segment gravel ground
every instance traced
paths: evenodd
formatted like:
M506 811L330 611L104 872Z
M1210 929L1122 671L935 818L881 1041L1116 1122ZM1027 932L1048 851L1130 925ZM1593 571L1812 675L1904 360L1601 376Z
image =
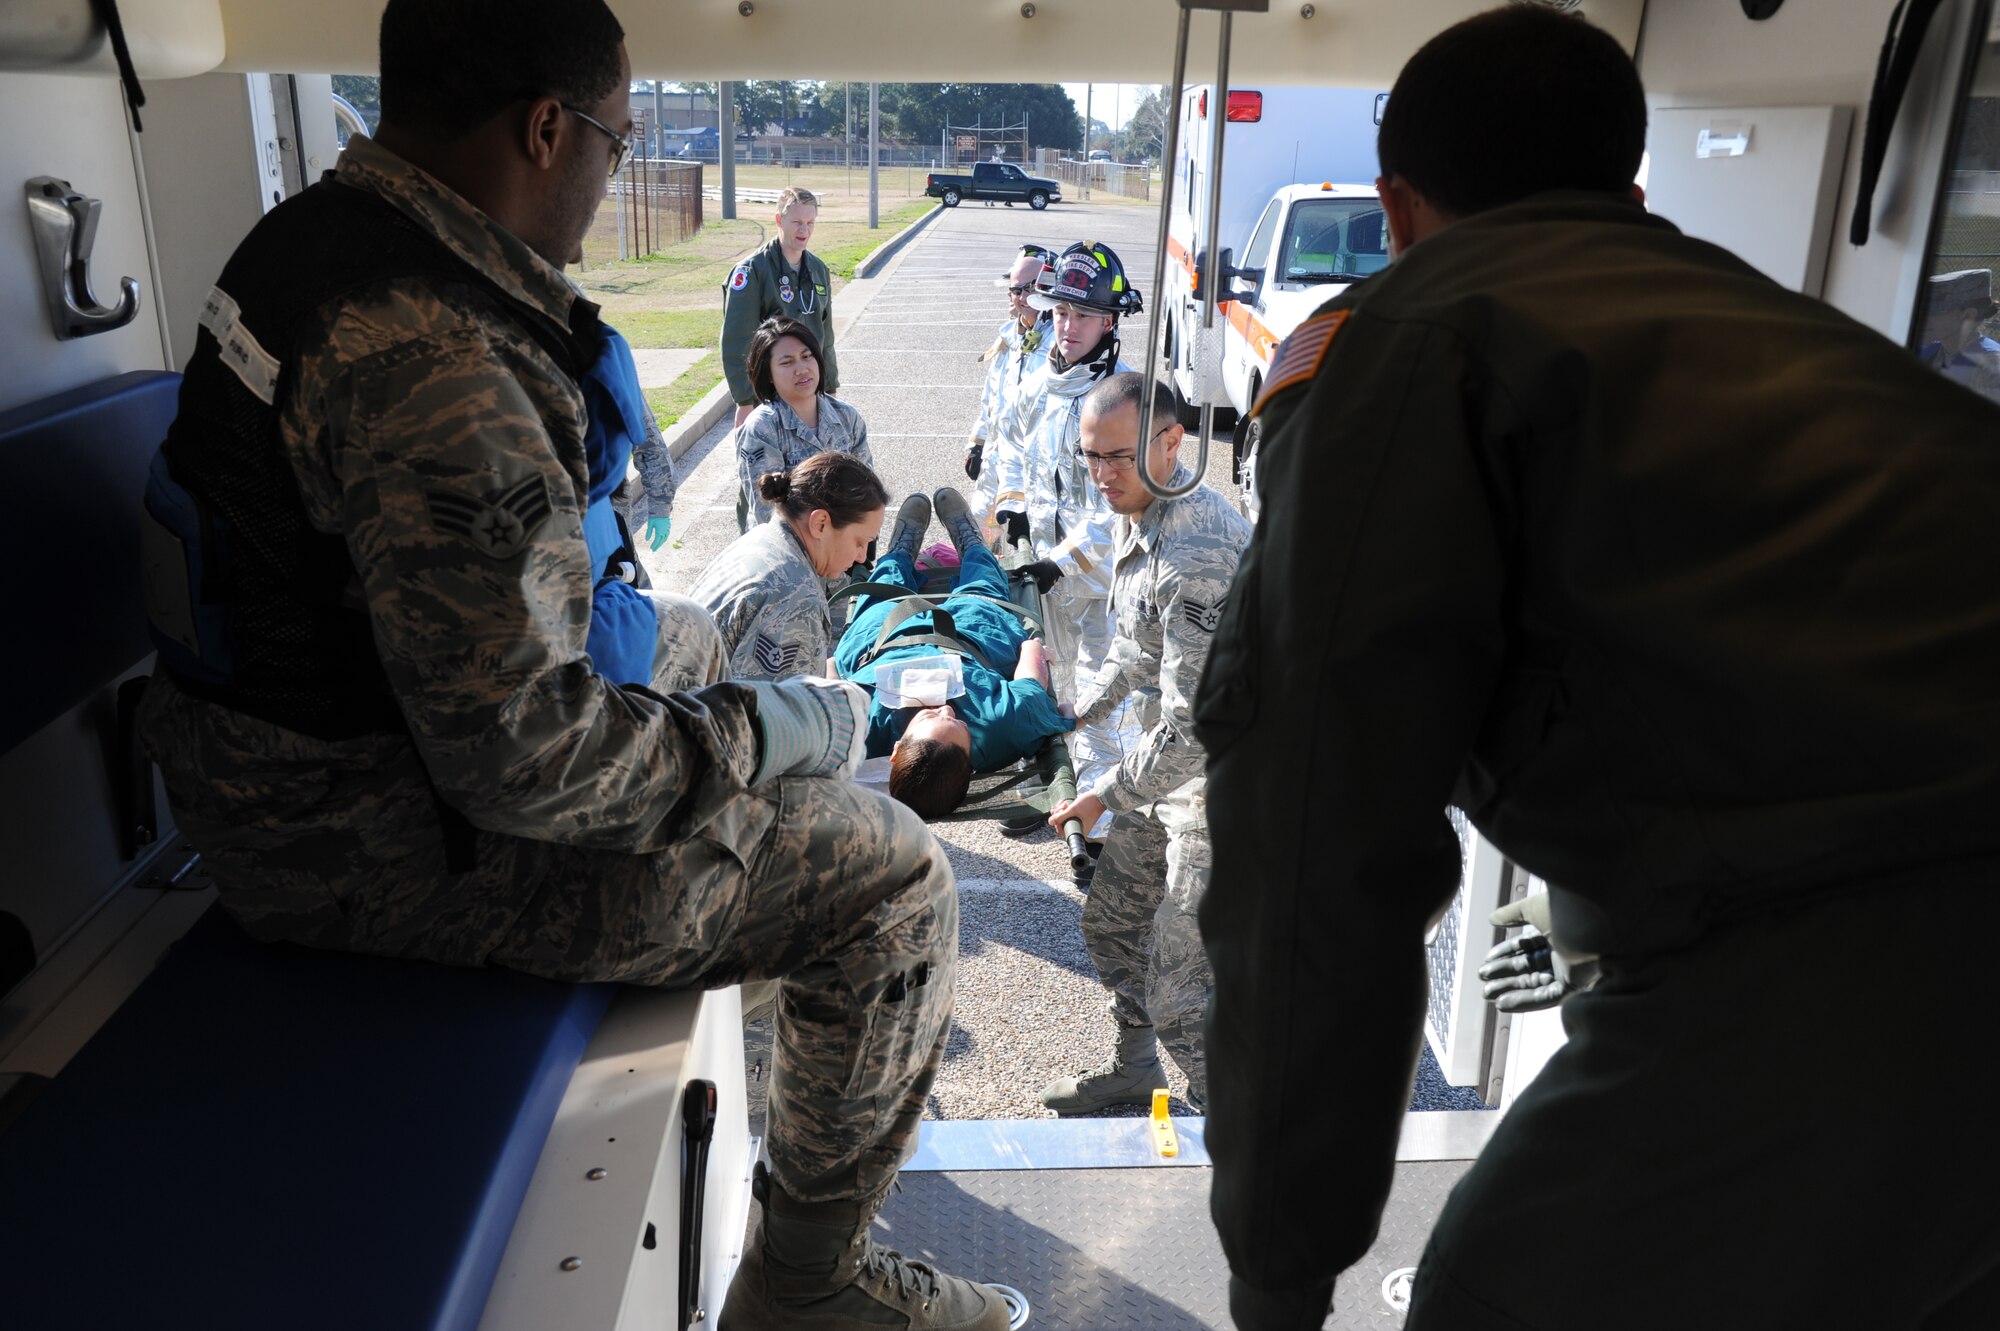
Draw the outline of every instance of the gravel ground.
M872 451L895 504L904 493L964 482L962 445L976 411L983 370L977 360L1006 314L1005 295L994 283L1024 241L1058 248L1083 238L1111 245L1150 303L1156 215L1151 209L1064 204L1043 213L968 205L942 213L882 275L844 288L836 314L850 321L837 332L842 393L868 420ZM1055 1077L1100 1063L1111 1052L1112 1032L1103 994L1082 947L1078 924L1084 896L1069 882L1067 855L1052 831L1018 841L1003 838L990 822L934 824L958 878L961 895L961 962L954 1028L930 1105L932 1117L975 1119L1041 1117L1038 1089ZM726 428L718 426L683 458L673 544L647 559L658 586L683 590L735 535L735 473ZM767 1020L745 1032L753 1118L760 1133L771 1039ZM1413 1108L1477 1108L1477 1097L1446 1085L1426 1051ZM1211 451L1207 481L1233 497L1226 439ZM1175 1113L1188 1114L1184 1078L1168 1059ZM1138 363L1144 334L1136 325L1128 337L1125 359Z

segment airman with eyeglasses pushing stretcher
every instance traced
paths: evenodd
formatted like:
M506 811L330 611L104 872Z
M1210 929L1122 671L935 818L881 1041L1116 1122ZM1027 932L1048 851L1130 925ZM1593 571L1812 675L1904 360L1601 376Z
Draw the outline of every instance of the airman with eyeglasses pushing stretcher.
M1136 699L1144 738L1086 787L1079 799L1053 808L1049 824L1059 829L1071 818L1090 828L1108 811L1114 816L1081 918L1086 949L1111 998L1117 1050L1105 1065L1051 1082L1041 1093L1042 1104L1061 1115L1081 1114L1120 1104L1144 1104L1168 1082L1157 1058L1156 1031L1187 1078L1189 1102L1203 1110L1207 1087L1202 1031L1212 980L1195 915L1210 878L1203 748L1193 735L1190 709L1229 589L1253 529L1223 496L1203 484L1174 499L1158 498L1143 485L1136 466L1142 375L1126 372L1104 379L1082 399L1078 460L1116 517L1111 573L1116 632L1105 668L1079 686L1079 721L1096 721L1128 697ZM1167 388L1157 381L1148 466L1154 479L1178 488L1192 479L1177 455L1184 431L1174 420Z

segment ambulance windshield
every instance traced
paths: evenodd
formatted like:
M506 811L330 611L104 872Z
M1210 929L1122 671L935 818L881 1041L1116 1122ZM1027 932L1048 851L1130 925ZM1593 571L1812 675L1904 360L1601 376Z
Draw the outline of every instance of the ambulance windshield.
M1278 255L1283 281L1301 283L1354 282L1385 267L1388 261L1386 226L1381 206L1372 199L1306 199L1294 206Z

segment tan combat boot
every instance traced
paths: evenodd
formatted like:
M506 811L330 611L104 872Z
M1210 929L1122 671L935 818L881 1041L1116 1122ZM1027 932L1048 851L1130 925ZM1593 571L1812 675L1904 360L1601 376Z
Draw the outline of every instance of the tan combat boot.
M909 1259L873 1241L868 1232L881 1198L804 1203L787 1196L760 1162L754 1189L763 1205L762 1222L731 1283L719 1323L719 1331L987 1331L1007 1331L1010 1320L1006 1304L992 1289Z
M1082 1115L1118 1105L1150 1105L1154 1090L1167 1088L1168 1078L1159 1063L1154 1028L1149 1026L1121 1026L1117 1050L1109 1061L1099 1067L1053 1081L1042 1090L1040 1098L1044 1106L1063 1116Z

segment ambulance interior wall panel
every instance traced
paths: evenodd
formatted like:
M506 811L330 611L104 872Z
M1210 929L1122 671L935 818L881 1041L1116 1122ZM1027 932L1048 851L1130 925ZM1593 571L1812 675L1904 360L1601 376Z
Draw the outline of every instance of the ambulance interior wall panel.
M1818 297L1821 293L1852 117L1847 107L1768 107L1740 109L1666 109L1653 112L1648 134L1650 169L1647 190L1649 204L1688 234L1724 246L1784 286ZM1733 139L1743 150L1734 156L1719 143Z
M147 128L141 139L155 238L161 258L162 302L173 369L183 370L193 349L201 305L236 246L265 213L259 133L253 119L251 81L263 75L213 74L195 78L160 83L148 89Z
M634 77L680 79L812 79L902 81L1050 82L1083 80L1164 83L1171 78L1177 9L1165 0L1037 0L1032 17L1023 17L1021 0L758 0L747 18L723 0L699 5L610 0L625 30ZM1490 0L1315 0L1308 19L1294 0L1262 14L1237 15L1232 40L1234 80L1244 83L1386 86L1409 55L1442 28L1493 6ZM285 69L358 74L375 72L381 0L335 0L282 4L267 0L220 0L229 43L223 67L234 70ZM1645 0L1582 0L1581 11L1631 48L1638 37ZM1217 16L1203 11L1191 23L1188 82L1207 81L1215 71Z
M1766 21L1747 21L1737 0L1676 0L1648 5L1638 61L1652 109L1732 107L1753 101L1772 106L1846 106L1856 108L1856 123L1845 154L1821 294L1831 304L1900 342L1906 331L1929 225L1932 194L1948 128L1955 52L1963 49L1971 0L1949 0L1937 16L1909 89L1878 191L1872 237L1864 247L1852 247L1846 235L1858 185L1861 131L1891 6L1883 0L1824 0L1787 4Z
M166 369L157 317L158 290L152 272L138 182L121 91L116 79L92 75L9 73L0 80L0 122L14 131L0 138L0 183L7 193L0 200L0 328L5 330L6 356L0 356L0 410L128 371ZM103 204L89 268L94 295L107 306L118 301L120 277L136 277L141 287L139 315L121 329L67 341L57 339L50 320L26 204L25 183L36 176L55 176Z
M119 0L118 10L133 65L142 80L185 77L213 70L222 59L225 47L222 13L217 0ZM68 73L117 74L112 45L99 33L95 41L72 45L64 36L97 28L92 0L8 0L0 6L0 68L46 68L39 61L58 51L83 50L83 57L63 67ZM23 55L37 63L21 63Z

